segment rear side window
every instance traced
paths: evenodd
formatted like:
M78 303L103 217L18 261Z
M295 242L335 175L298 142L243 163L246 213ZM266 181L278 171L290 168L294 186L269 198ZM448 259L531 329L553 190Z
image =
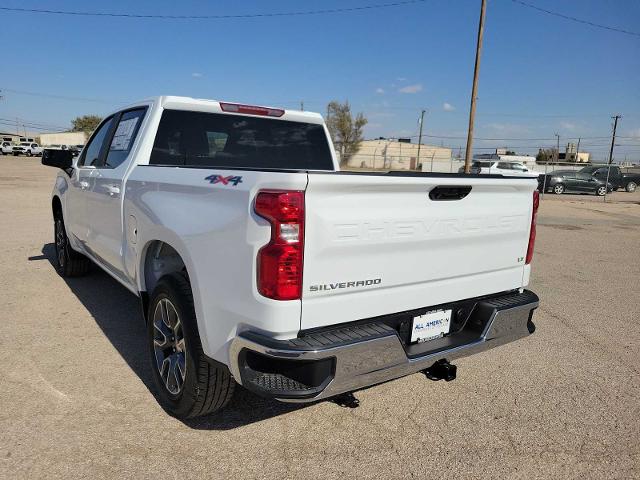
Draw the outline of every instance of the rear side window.
M125 161L132 147L146 110L144 108L124 112L119 119L118 125L113 135L105 162L105 166L111 168L116 168Z
M150 164L163 165L179 165L224 168L285 169L300 170L334 170L327 137L322 125L246 116L199 112L171 110L164 110L151 155Z
M472 167L477 168L490 168L492 164L492 162L480 161L474 161L472 165Z

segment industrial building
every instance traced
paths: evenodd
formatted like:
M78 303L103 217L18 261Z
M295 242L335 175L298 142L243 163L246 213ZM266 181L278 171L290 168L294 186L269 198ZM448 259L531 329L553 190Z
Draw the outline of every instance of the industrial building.
M366 140L362 142L357 152L348 160L347 167L352 168L396 170L421 170L426 165L436 164L445 162L449 166L451 159L451 148L423 144L411 143L411 139L385 139L381 138L376 140Z
M85 132L63 132L59 133L44 133L39 135L40 141L41 146L57 145L84 145L87 138Z

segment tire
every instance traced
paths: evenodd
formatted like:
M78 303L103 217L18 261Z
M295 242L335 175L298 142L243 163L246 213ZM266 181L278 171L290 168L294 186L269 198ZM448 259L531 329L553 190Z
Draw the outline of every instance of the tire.
M563 194L565 190L565 188L563 184L556 184L553 188L553 192L558 195Z
M637 186L636 182L632 182L634 181L627 183L626 187L625 185L625 190L630 193L632 193L636 191Z
M606 195L607 191L607 187L605 186L601 186L597 188L596 193L597 196L602 196Z
M30 150L26 152L26 155L29 157L33 156L32 155L32 153Z
M206 357L201 345L190 284L185 274L175 273L161 277L150 298L147 325L147 339L154 382L159 403L169 414L182 419L191 418L210 414L224 407L233 395L235 383L227 367Z
M63 277L75 277L84 275L90 270L90 260L83 255L77 252L70 246L63 219L61 215L54 216L54 240L56 255L56 271Z

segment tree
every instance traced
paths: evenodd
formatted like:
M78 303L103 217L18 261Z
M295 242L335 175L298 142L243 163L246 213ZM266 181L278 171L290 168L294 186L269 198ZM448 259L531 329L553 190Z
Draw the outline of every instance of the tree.
M557 148L549 148L543 149L541 148L536 156L536 163L541 164L555 163Z
M83 115L85 116L77 117L72 120L72 131L77 132L85 132L88 136L94 131L102 120L102 117L95 115Z
M351 112L351 108L347 100L344 104L337 101L333 101L328 104L326 122L335 147L339 154L341 163L346 163L349 159L358 149L363 139L363 128L368 122L362 113L358 113L354 118Z

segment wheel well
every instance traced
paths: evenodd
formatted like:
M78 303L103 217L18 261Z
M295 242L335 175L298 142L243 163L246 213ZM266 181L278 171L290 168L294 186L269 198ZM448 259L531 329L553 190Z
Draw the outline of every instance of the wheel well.
M145 290L150 294L155 287L159 279L165 275L177 272L186 272L186 266L183 260L177 251L170 245L164 242L155 240L151 242L146 249L146 252L143 269Z
M53 217L56 218L62 218L62 206L59 197L55 196L54 196L52 200L52 207Z

